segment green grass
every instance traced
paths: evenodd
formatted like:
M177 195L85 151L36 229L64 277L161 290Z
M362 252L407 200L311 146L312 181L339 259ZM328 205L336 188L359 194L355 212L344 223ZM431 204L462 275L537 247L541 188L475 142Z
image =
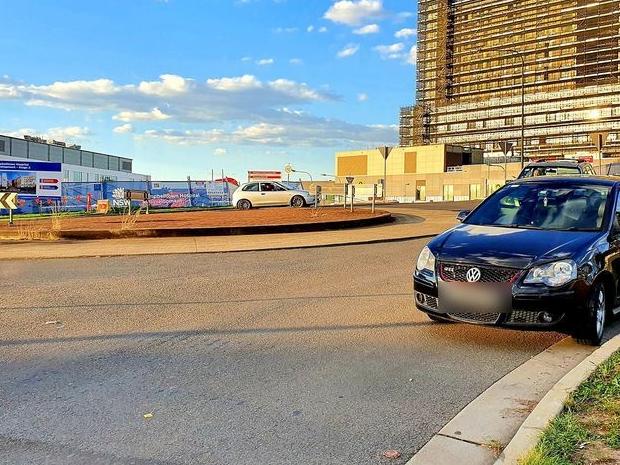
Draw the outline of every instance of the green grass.
M562 413L550 423L542 435L536 447L520 461L520 465L586 465L597 462L592 457L608 454L612 456L620 447L620 350L602 364L597 369L568 399Z

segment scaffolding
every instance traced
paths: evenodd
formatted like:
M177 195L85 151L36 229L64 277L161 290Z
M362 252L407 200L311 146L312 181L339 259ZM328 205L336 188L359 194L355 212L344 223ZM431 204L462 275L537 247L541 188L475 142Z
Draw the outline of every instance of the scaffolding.
M416 105L401 108L400 143L405 146L423 143L454 143L480 148L490 155L496 155L497 141L518 141L522 123L526 127L525 150L529 156L584 156L595 151L589 140L589 132L602 131L611 133L605 152L610 155L620 155L620 4L620 0L544 0L419 0L418 33L418 57L416 81ZM521 120L521 79L523 79L526 94L525 121ZM525 65L522 73L521 56Z

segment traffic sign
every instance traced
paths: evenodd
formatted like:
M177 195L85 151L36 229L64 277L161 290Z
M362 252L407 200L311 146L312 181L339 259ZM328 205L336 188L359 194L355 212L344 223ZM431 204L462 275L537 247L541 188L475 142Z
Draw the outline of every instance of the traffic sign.
M511 151L515 144L513 142L501 141L497 143L499 147L505 156L507 156Z
M10 193L0 192L0 209L14 210L18 208L17 203L17 193Z
M394 147L384 146L378 148L384 160L387 160L393 148Z
M284 169L287 174L291 174L293 171L293 166L289 163L287 164L286 164Z
M595 133L591 133L590 136L593 144L597 149L600 152L606 143L609 133L610 132L597 132Z

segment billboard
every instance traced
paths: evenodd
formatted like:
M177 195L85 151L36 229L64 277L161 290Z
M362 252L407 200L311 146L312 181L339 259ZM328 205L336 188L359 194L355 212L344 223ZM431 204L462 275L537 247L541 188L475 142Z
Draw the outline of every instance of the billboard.
M18 161L6 161L0 160L0 191L5 192L13 192L17 193L19 197L61 197L62 193L61 187L62 177L62 172L61 163Z
M248 182L264 180L269 180L278 181L282 179L282 175L281 171L262 171L255 170L251 171L248 171Z

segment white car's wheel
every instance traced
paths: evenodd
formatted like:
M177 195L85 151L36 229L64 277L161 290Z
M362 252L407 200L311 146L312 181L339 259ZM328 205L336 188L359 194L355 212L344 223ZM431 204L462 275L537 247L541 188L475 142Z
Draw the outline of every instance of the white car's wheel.
M303 197L298 195L295 195L291 200L291 206L295 208L301 208L305 206L305 201Z
M237 209L242 210L248 210L252 208L252 205L250 201L246 199L242 199L237 202Z

